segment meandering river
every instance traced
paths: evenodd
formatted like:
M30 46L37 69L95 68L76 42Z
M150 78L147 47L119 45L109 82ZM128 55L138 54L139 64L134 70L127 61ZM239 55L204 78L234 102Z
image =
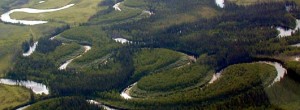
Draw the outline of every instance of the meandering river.
M4 22L16 24L33 25L48 23L48 21L39 21L23 20L19 20L11 18L10 15L11 14L15 12L19 12L32 13L44 13L53 12L69 8L70 7L74 6L74 4L71 4L67 5L63 7L55 9L36 9L28 8L14 9L7 12L1 15L1 20Z
M49 22L47 21L40 21L20 20L12 19L9 15L15 12L36 13L44 13L57 11L61 10L66 9L73 6L75 4L70 4L63 7L55 9L47 9L43 10L27 8L15 9L1 15L1 20L4 22L12 23L17 24L32 25L43 24ZM30 89L36 94L44 94L48 95L49 94L49 90L45 85L31 81L17 81L9 79L0 79L0 83L2 84L11 85L18 85L23 86ZM275 67L277 72L277 76L269 86L271 86L275 83L280 81L284 76L286 73L287 75L287 71L280 63L274 62L267 62L263 61L261 62L255 62L258 63L263 63L271 65ZM283 37L290 36L297 30L300 29L300 20L296 20L297 25L295 29L292 29L286 30L280 27L275 28L279 31L279 37ZM67 61L59 67L59 70L63 70L67 68L67 67L73 60L78 58L80 57L91 49L91 47L89 46L84 46L85 50L84 53L74 58ZM122 91L121 96L125 99L132 99L132 98L129 93L133 86L137 85L137 81L136 83L132 84ZM94 100L86 100L91 104L95 104L107 110L116 110L100 103ZM33 46L31 46L28 52L24 53L23 52L23 56L30 56L35 50L39 42L35 42ZM216 73L209 82L209 85L213 83L220 78L221 78L222 72L221 70L220 72ZM114 40L123 44L128 43L132 42L126 39L122 38L115 38ZM224 8L225 6L224 0L215 0L216 4L221 8ZM113 6L114 9L118 11L122 11L120 7L121 1ZM21 110L30 106L31 105L28 105L18 109L16 110ZM144 11L144 13L148 13L150 15L154 14L153 13L149 11ZM38 3L42 3L45 1L41 1ZM51 40L52 40L56 37L52 37Z
M300 20L298 19L296 19L296 27L293 29L285 29L281 27L276 27L276 30L279 32L278 37L285 37L292 36L292 34L296 32L296 31L300 29ZM216 5L220 7L220 8L224 8L225 6L225 0L215 0ZM289 9L287 5L286 7L288 9Z
M276 28L279 33L278 37L285 37L292 36L292 34L296 32L296 31L300 29L300 21L298 18L296 21L296 27L293 29L287 29L287 30L281 27L278 27Z
M275 78L271 84L270 83L269 87L273 85L274 83L279 82L283 77L284 79L285 74L287 74L287 69L284 68L280 63L276 62L262 61L258 61L260 62L253 62L256 63L261 63L268 64L274 66L277 72L277 74ZM220 78L221 78L222 72L224 70L221 70L221 71L215 74L209 82L208 84L212 84L213 83Z
M273 81L268 87L272 86L274 83L279 82L283 77L284 79L285 74L287 74L287 69L284 68L281 64L277 62L263 61L259 61L257 62L252 62L255 63L261 63L268 64L274 66L277 72L277 74L274 80ZM138 83L136 82L126 88L121 92L120 96L125 99L128 100L133 98L134 97L130 96L130 91L132 88L133 87ZM213 83L218 80L218 79L222 77L222 74L223 70L220 71L214 74L210 81L208 82L207 86Z

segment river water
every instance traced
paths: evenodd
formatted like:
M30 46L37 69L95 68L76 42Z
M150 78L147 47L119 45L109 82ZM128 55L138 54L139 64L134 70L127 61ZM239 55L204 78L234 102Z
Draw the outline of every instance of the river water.
M119 7L121 3L121 2L117 3L112 7L117 11L122 11L120 7Z
M300 21L298 18L296 21L296 27L293 29L287 29L287 30L281 27L278 27L276 28L279 33L278 37L285 37L292 36L292 34L296 32L296 31L300 29Z
M61 70L65 70L70 63L74 60L80 57L84 54L88 52L90 49L91 51L91 46L83 46L85 49L85 51L80 55L76 57L69 60L68 60L57 69Z
M32 13L44 13L53 12L69 8L70 7L74 6L74 4L71 4L67 5L63 7L55 9L36 9L28 8L14 9L7 12L1 15L1 20L4 22L16 24L33 25L48 23L48 21L39 21L23 20L19 20L11 18L10 15L11 14L15 12L19 12Z
M221 8L224 8L225 6L225 1L223 0L215 0L215 2L217 5L218 6Z
M27 57L34 53L34 51L35 51L38 44L38 42L35 42L33 46L30 46L29 50L26 52L22 54L24 55L22 56Z
M114 38L113 40L120 43L124 44L126 43L130 43L132 42L128 40L123 38Z
M134 83L123 90L121 94L120 95L121 97L127 100L132 99L132 97L130 95L130 91L132 88L134 86L138 83L136 82Z
M9 79L0 79L0 84L11 85L16 85L23 86L27 88L32 90L35 94L43 94L47 95L49 94L49 90L46 85L32 81L20 81Z
M258 62L253 62L256 63L262 63L274 66L277 72L277 74L275 78L271 84L270 83L269 87L273 85L274 83L278 82L282 79L284 78L285 74L287 74L287 69L283 67L280 63L276 62L260 61ZM222 72L224 70L221 70L221 71L215 74L214 75L211 80L210 80L208 84L212 84L213 83L220 78L221 78Z

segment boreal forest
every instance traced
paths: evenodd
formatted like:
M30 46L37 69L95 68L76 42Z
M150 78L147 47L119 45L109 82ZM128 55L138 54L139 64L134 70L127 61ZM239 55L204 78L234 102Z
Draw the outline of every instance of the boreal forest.
M126 110L188 110L192 109L201 110L241 110L245 109L256 110L300 110L300 0L0 0L0 110Z

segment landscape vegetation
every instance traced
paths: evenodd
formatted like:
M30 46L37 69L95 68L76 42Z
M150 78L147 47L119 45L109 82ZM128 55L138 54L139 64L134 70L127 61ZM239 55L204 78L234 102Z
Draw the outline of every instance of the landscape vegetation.
M211 0L61 0L1 0L0 5L0 14L10 16L10 18L1 15L0 31L0 109L6 110L15 109L33 110L114 109L248 109L279 109L296 110L300 109L300 47L298 43L300 43L300 4L298 0ZM39 85L35 88L30 86L26 81ZM15 10L15 12L8 14L11 10ZM19 22L8 22L14 20Z

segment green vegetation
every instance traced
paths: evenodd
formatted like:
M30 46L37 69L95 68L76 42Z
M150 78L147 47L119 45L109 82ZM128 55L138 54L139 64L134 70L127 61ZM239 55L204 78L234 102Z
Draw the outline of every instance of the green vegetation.
M12 18L19 19L23 19L34 20L34 19L50 21L52 22L65 23L72 25L76 25L87 22L89 18L99 10L101 10L104 8L102 7L97 7L97 4L101 2L103 0L79 0L81 1L75 0L63 0L59 2L49 0L44 3L40 4L36 2L23 6L26 7L30 7L39 9L56 8L62 7L64 6L72 3L75 4L75 5L67 9L62 10L55 12L47 13L31 14L19 12L13 13L11 15ZM69 16L64 16L67 15Z
M47 97L35 98L43 101L37 102L27 109L79 109L87 107L95 109L93 105L89 105L85 100L92 98L106 104L126 109L282 109L298 109L300 96L299 81L299 62L291 61L300 54L300 49L289 45L299 43L300 35L298 31L289 37L279 38L275 27L292 28L296 26L295 19L299 17L299 6L291 2L269 2L261 4L242 5L231 3L222 9L216 6L215 1L209 0L119 0L64 0L60 2L50 1L40 4L38 0L23 0L27 3L18 3L7 1L0 2L1 13L11 8L28 7L42 9L55 8L74 3L74 7L51 13L36 14L20 13L12 13L13 18L19 19L50 20L48 24L32 26L25 26L0 23L0 76L13 79L32 80L46 84L50 89L51 94ZM262 63L244 63L254 61L258 59L264 59L281 62L288 70L289 74L281 81L269 87L276 76L276 71L273 66ZM21 45L32 42L31 38L39 43L36 51L30 57L23 57L21 52L29 49L27 45ZM128 92L134 98L130 100L123 99L119 93L134 82L138 82ZM223 70L220 78L212 84L208 84L216 71ZM115 42L113 38L125 38L132 42L122 44ZM76 58L63 70L58 69L61 65L72 58ZM112 5L120 2L121 11L115 10ZM286 4L293 4L290 12L286 11ZM83 46L90 46L91 50L85 51ZM56 36L53 41L48 38ZM152 15L144 11L154 12ZM12 6L5 9L4 5Z
M29 0L31 1L25 0L4 0L0 2L0 12L1 14L12 9L23 7L30 7L39 9L43 7L43 9L48 8L56 8L64 5L70 3L74 3L77 5L69 9L59 11L59 12L36 14L27 14L18 13L17 16L19 17L14 17L15 13L11 14L12 18L24 19L35 20L33 19L45 20L49 20L50 23L40 25L30 26L24 26L0 23L0 34L1 32L0 41L0 66L1 64L0 71L1 76L8 71L8 69L13 63L12 59L15 54L20 54L20 47L21 43L32 38L36 40L42 37L51 37L61 31L57 30L64 27L67 25L78 25L87 22L90 17L98 11L102 9L102 7L97 7L97 4L101 2L101 0L94 0L82 1L78 2L78 0L61 0L60 2L52 1L51 0L41 4L40 5L38 0ZM69 15L71 16L64 16Z
M180 65L184 65L190 62L186 55L181 54L178 52L173 51L166 49L142 49L142 50L135 53L133 61L134 61L135 72L134 73L132 77L132 79L134 79L136 80L152 72L156 72L160 70L164 70L170 68L179 67Z
M144 77L139 81L138 81L137 85L133 87L130 91L130 95L134 97L140 97L144 98L149 97L168 96L169 94L173 94L177 92L184 91L186 91L197 87L201 87L207 84L211 78L213 73L214 72L210 71L209 72L210 68L202 65L193 64L190 66L191 65L186 65L183 67L176 68L168 70L165 70L161 72L149 75L149 76Z
M175 109L173 108L182 109L202 108L207 109L214 109L218 108L223 109L236 108L261 107L273 107L277 106L269 103L268 97L264 90L273 80L276 76L276 72L275 68L270 65L266 64L258 63L251 63L249 64L240 64L231 66L225 69L222 73L222 77L214 83L207 86L196 86L195 88L185 89L173 93L169 95L162 95L155 97L151 97L139 99L139 98L132 100L124 102L125 101L114 97L114 93L110 93L101 98L108 99L105 102L125 108L132 109L151 109L154 105L158 104L160 106L156 106L156 109ZM110 99L114 99L114 101L110 101ZM176 105L181 104L183 105Z
M17 7L25 4L28 3L28 0L2 0L0 3L0 13L2 13L9 10L10 9L14 9L12 8Z
M204 66L198 66L194 65L192 66L179 68L166 71L148 76L145 77L140 80L137 86L138 86L138 88L148 91L161 91L176 90L188 87L193 85L203 78L203 77L207 76L207 75L209 68Z
M298 105L299 105L300 94L299 89L300 91L299 80L299 75L300 73L298 68L299 64L299 62L293 61L288 61L284 63L286 64L286 66L289 71L289 72L281 82L277 84L270 88L266 88L265 90L271 103L274 105L278 106L280 108L288 110L296 110L300 108Z
M41 101L35 104L34 104L24 110L84 110L99 110L99 107L96 105L92 105L87 102L84 98L76 97L63 97L59 98L50 99L42 101Z
M133 51L125 47L121 47L121 44L114 42L102 31L96 30L100 27L92 26L88 27L83 27L73 28L60 34L59 36L52 41L48 39L48 42L63 42L64 44L55 46L54 51L50 52L43 53L37 50L32 56L25 58L19 55L16 58L15 68L9 72L8 71L7 77L18 79L28 79L43 82L47 84L51 90L53 95L68 95L91 94L96 91L103 91L114 88L119 88L123 87L124 82L126 82L130 76L133 70L131 54L128 52ZM66 61L70 59L78 56L79 55L83 55L75 60L67 67L67 70L58 70L59 66ZM106 56L108 54L112 55L107 59L107 63L99 62L93 62ZM86 53L83 54L84 50L81 45L91 45L92 49ZM53 47L44 46L46 50ZM40 45L45 45L42 41ZM88 65L86 66L81 66L81 64ZM94 66L87 66L92 65Z
M66 61L70 59L74 58L84 52L84 48L79 45L75 43L70 43L72 44L68 44L62 45L58 47L57 48L53 53L49 53L48 56L55 61L56 61L57 65L61 65L62 64ZM46 56L44 55L40 55L40 57Z
M119 8L122 10L120 11L114 11L116 10L112 7L116 2L112 3L114 4L99 4L101 5L108 8L104 9L106 10L100 11L95 15L92 17L88 23L90 25L106 25L122 23L132 22L140 20L146 18L147 18L151 15L147 15L149 14L142 12L147 9L144 8L146 7L142 7L144 2L142 1L138 1L138 2L130 0L124 0L124 1L120 3ZM132 5L128 5L128 3L133 3L131 2L135 2L136 3ZM105 0L108 1L112 1L110 0Z
M273 1L267 0L229 0L227 1L231 2L241 5L250 5L258 3L262 3L275 2L292 1L295 2L298 4L300 4L300 1L296 0L271 0Z
M1 98L0 105L0 109L3 110L7 109L11 109L15 108L15 107L29 102L30 100L30 90L26 89L22 87L14 86L9 86L0 84L0 100Z

